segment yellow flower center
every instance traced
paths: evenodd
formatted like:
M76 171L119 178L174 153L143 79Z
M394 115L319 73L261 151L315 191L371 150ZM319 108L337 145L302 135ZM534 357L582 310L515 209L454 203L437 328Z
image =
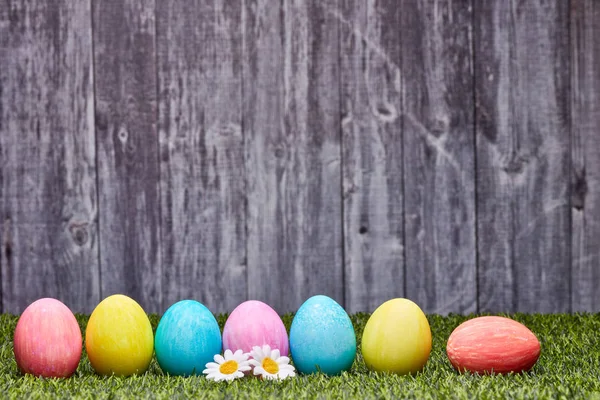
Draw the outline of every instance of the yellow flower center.
M229 360L220 365L219 370L222 374L226 375L230 375L237 371L238 369L238 363L234 360Z
M279 365L272 359L268 357L265 357L262 362L262 366L264 370L270 374L277 374L279 371Z

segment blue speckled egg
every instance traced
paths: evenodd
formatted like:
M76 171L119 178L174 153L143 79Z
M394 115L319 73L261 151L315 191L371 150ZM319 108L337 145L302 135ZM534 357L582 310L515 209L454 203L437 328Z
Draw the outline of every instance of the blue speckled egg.
M308 374L319 371L329 375L336 375L351 368L356 355L356 336L351 320L343 308L336 301L326 296L318 295L310 298L304 302L297 312L292 323L289 336L291 353L294 364L300 373Z
M205 367L206 363L213 361L213 355L221 353L222 343L220 329L214 316L207 307L194 300L183 300L172 305L162 317L157 328L155 338L155 350L157 361L164 372L173 375L186 375L201 374Z

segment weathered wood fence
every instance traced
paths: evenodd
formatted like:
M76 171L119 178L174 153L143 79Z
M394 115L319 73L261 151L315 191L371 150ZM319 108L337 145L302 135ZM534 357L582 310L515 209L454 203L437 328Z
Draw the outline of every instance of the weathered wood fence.
M0 251L2 311L17 313L37 297L58 297L76 311L89 312L105 296L118 292L133 296L149 311L161 313L177 299L199 299L215 312L227 312L246 299L261 299L282 312L296 310L309 295L327 294L346 306L348 311L371 310L390 297L409 297L431 313L600 311L600 0L149 0L0 0Z

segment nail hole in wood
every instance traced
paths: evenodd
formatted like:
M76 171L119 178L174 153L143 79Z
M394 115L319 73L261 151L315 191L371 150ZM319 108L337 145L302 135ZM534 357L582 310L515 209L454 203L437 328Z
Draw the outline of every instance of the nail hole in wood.
M12 247L10 242L6 242L8 243L5 243L5 257L7 260L11 260L12 254Z
M392 115L391 111L387 108L383 106L379 106L377 109L377 110L382 116L387 117L391 116Z
M127 130L123 129L121 129L118 134L118 137L121 142L124 143L128 140L128 134Z

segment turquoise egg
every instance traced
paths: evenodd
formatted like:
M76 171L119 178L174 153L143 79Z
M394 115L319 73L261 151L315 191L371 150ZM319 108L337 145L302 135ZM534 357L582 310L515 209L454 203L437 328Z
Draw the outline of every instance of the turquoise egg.
M339 304L327 296L317 295L306 300L299 309L292 322L289 338L291 355L296 368L300 373L308 374L319 371L329 375L336 375L351 368L356 355L356 338L354 328L348 315Z
M163 371L171 375L188 375L201 374L205 367L206 363L213 361L213 355L221 353L222 343L220 329L214 316L207 307L194 300L183 300L172 305L162 317L157 328L155 338L155 352L158 363Z

